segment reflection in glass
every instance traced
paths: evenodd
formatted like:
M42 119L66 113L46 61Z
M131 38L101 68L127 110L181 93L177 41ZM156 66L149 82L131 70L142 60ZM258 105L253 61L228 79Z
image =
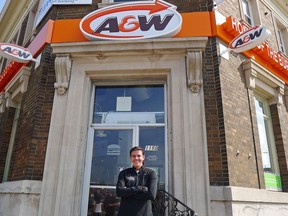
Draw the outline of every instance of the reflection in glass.
M115 189L105 188L97 188L91 187L89 193L88 214L86 215L91 216L115 216L117 215L120 202L120 199L116 197L116 194Z
M158 189L165 189L165 132L164 127L140 127L139 130L139 146L141 146L145 151L145 166L155 170L158 175Z
M273 164L271 160L272 160L271 156L271 152L269 148L269 140L268 135L269 137L268 128L268 120L265 114L264 106L262 102L256 99L255 100L255 104L257 116L257 122L259 135L261 151L262 153L262 159L264 171L273 173L272 172L274 171L272 165Z
M94 133L92 159L90 181L89 208L88 215L104 215L113 216L117 215L119 200L115 195L115 187L118 177L120 171L131 166L129 151L134 146L140 146L144 148L146 157L145 162L145 166L154 169L158 175L159 182L158 189L165 189L165 131L164 92L164 85L143 85L141 86L96 86L92 121L94 129ZM107 208L109 201L113 204L110 212Z
M96 87L96 88L93 117L93 123L112 124L139 124L164 123L164 85L148 85L146 86L114 86Z
M91 172L91 184L94 185L98 184L102 185L106 185L115 186L117 181L119 171L123 169L131 166L129 155L129 151L132 146L132 130L113 130L95 130L94 137L93 150L93 154Z

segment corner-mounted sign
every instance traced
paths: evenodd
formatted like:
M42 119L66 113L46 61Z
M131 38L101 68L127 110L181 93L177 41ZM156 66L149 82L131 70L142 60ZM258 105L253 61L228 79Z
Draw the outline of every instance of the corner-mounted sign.
M246 51L255 47L265 41L271 34L264 26L257 26L244 32L232 40L232 41L229 45L229 49L232 50L237 53Z
M85 16L80 23L80 29L84 36L89 40L97 40L102 39L107 40L117 40L140 39L162 37L172 37L178 33L181 29L182 23L182 17L176 10L176 6L160 0L154 1L141 1L125 3L106 7L95 11Z
M33 61L37 62L37 60L35 59L33 59L33 57L29 50L25 48L14 44L6 43L0 43L0 55L8 59L18 62L23 63L27 63L32 60Z

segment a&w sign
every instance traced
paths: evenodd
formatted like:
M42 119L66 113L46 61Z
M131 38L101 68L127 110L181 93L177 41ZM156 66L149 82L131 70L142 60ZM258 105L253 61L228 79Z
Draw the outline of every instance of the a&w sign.
M182 22L182 17L176 10L176 6L160 0L154 1L141 1L125 3L106 7L95 11L89 14L82 19L80 23L80 28L85 37L90 40L105 39L116 40L139 39L161 37L171 37L177 34L181 30Z
M22 63L26 63L34 59L33 58L33 57L29 50L25 48L14 44L6 43L0 43L0 55L1 55L6 58L18 62Z
M255 47L263 42L269 37L271 33L263 26L257 26L255 27L250 29L244 32L235 38L234 39L229 45L229 49L230 49L237 53L246 51Z

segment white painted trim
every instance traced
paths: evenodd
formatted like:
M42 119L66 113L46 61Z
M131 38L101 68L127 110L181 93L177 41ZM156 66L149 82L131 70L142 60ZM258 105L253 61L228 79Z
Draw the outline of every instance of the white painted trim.
M257 90L263 94L267 99L269 99L271 104L276 102L279 106L283 103L283 99L285 84L285 82L276 76L260 65L252 59L246 59L242 64L244 75L246 82L246 87L252 90Z
M138 41L101 41L78 43L51 44L55 55L69 54L72 61L70 85L66 93L62 95L55 94L54 99L43 179L40 204L38 216L51 215L55 216L72 215L79 215L81 211L81 202L84 194L83 189L84 173L87 143L87 139L89 128L91 92L95 80L104 85L111 82L125 83L129 80L137 81L144 80L151 83L160 82L167 83L167 115L169 120L167 134L169 134L168 143L169 148L168 157L168 172L174 174L169 177L169 192L195 210L200 215L210 216L210 208L208 163L203 88L196 94L187 87L186 60L187 52L203 52L206 46L207 37L195 37L193 38L175 38L153 39Z

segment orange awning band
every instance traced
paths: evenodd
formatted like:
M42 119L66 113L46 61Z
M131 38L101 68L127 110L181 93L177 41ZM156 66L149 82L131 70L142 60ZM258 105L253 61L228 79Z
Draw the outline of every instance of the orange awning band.
M47 43L58 43L81 42L89 41L83 36L79 26L81 19L66 19L64 20L57 20L55 21L49 20L27 48L33 55L35 57L41 52ZM215 12L191 12L189 13L181 13L183 21L181 31L174 38L195 37L211 37L215 36L217 37L226 43L229 44L235 36L232 34L226 32L222 25L216 26ZM242 53L248 58L252 58L253 59L265 68L283 80L288 84L288 75L287 70L280 70L271 63L264 59L253 49ZM0 78L0 92L4 91L6 86L25 64L19 63L12 61L5 69Z

